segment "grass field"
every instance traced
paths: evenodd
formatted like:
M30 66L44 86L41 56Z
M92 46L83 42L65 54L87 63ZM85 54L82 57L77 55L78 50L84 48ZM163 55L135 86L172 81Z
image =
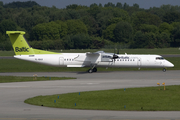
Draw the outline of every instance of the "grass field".
M119 54L125 54L123 53L132 54L157 54L161 55L166 54L180 54L180 49L178 48L164 48L162 49L121 49L119 50ZM61 53L65 52L63 53L78 53L93 52L102 51L114 53L114 49L87 49L81 50L73 49L71 50L52 50L52 51ZM0 51L0 56L12 56L14 55L14 51Z
M86 71L90 68L77 68L57 67L44 65L27 61L15 59L0 59L0 72L68 72L66 71L75 72L79 72ZM168 60L174 64L176 66L173 68L169 68L166 70L180 70L180 57L173 57L171 58L167 58L167 60ZM98 68L98 71L125 71L127 70L132 71L136 71L139 69L137 68L107 68L109 69L103 68ZM141 70L162 70L162 68L141 68Z
M57 80L66 80L71 79L75 79L77 78L67 77L46 77L48 76L44 77L35 77L37 78L33 77L24 77L10 76L0 76L0 83L4 83L15 82L20 82L35 81L42 81Z
M44 96L39 96L25 100L25 103L41 106L60 108L81 109L103 110L110 110L131 111L179 111L180 109L180 101L179 103L180 98L179 93L180 95L180 86L166 86L166 90L164 92L163 87L162 85L160 91L158 87L136 88L129 88L124 91L124 89L109 90L101 91L85 92L77 93L62 94L58 95ZM56 103L54 103L54 100L56 100ZM59 100L58 98L59 95Z

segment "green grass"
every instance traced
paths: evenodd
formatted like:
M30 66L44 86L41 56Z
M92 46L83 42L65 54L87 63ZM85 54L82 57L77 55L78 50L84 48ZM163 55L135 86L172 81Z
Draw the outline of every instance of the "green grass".
M75 68L59 67L49 66L40 64L27 61L16 59L0 59L0 72L68 72L66 71L75 72L79 72L86 71L90 68ZM103 68L98 68L98 71L130 71L136 71L139 69L137 68L107 68L109 69ZM168 60L174 64L176 66L173 68L168 68L168 70L180 70L180 57L173 57L171 58L167 58L167 60ZM141 70L162 70L162 68L141 68Z
M59 72L74 71L80 71L87 70L87 68L79 68L81 69L75 68L59 67L45 65L31 62L17 59L0 59L0 72Z
M57 80L64 80L71 79L75 79L77 78L67 77L35 77L37 78L33 77L24 77L10 76L0 76L0 83L4 83L15 82L20 82L35 81L42 81Z
M14 56L14 51L0 51L0 56Z
M180 52L179 48L165 48L161 49L120 49L119 52L121 54L127 53L128 54L157 54L161 55L166 54L179 54ZM57 52L64 53L62 52L67 53L78 53L93 52L102 51L114 53L114 49L82 49L84 50L77 49L73 49L71 50L53 50L51 51ZM14 55L14 51L0 51L0 56L12 56Z
M103 91L84 92L78 93L72 93L56 95L46 96L39 96L25 100L25 103L41 106L60 108L78 109L82 109L103 110L110 110L131 111L179 111L180 109L180 101L179 103L180 98L179 93L180 95L180 86L166 86L166 90L164 92L163 87L162 85L160 91L158 87L136 88L129 88L124 91L124 89L107 90ZM54 100L56 100L56 103L54 103ZM59 100L58 98L59 95ZM76 102L76 107L75 105Z

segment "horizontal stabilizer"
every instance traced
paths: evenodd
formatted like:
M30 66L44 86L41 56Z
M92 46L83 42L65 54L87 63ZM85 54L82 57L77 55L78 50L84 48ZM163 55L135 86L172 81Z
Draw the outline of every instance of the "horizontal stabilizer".
M6 31L6 34L10 35L11 34L19 34L24 35L26 33L23 31Z

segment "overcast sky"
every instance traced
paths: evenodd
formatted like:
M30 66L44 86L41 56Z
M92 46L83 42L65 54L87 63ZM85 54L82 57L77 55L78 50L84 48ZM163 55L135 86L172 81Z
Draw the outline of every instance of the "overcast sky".
M153 7L159 7L164 4L167 5L167 4L176 5L180 6L180 0L33 0L31 1L35 1L42 6L46 6L50 7L55 6L58 8L66 8L67 5L73 4L84 5L88 6L93 3L97 3L97 4L101 3L103 5L109 2L111 2L115 4L118 2L121 2L123 5L125 2L131 6L135 3L139 4L140 8L150 9L148 8ZM4 4L7 3L15 1L28 1L30 0L0 0L1 1L3 1Z

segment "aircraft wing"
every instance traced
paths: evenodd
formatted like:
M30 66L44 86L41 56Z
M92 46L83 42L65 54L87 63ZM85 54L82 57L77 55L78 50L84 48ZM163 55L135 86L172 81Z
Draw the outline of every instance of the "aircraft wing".
M100 54L101 53L96 52L92 53L90 52L86 52L88 53L77 55L79 56L74 59L76 61L85 62L89 62L93 63L97 61L98 61Z
M87 52L86 55L99 55L106 52L102 51L98 51L96 52Z
M108 62L112 61L113 54L111 53L106 53L103 51L99 51L95 52L88 52L83 55L77 55L79 56L75 58L75 61L84 62L89 62L93 64L95 64L99 62Z

